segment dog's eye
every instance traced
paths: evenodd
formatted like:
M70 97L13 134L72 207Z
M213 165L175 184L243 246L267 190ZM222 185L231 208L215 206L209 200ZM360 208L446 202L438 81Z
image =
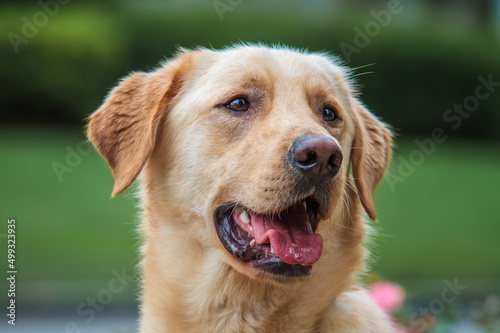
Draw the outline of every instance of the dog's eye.
M328 122L333 122L338 119L337 111L334 107L330 106L325 106L322 112L323 119Z
M242 112L247 111L250 105L250 104L245 98L239 97L232 100L224 106L229 109L236 112Z

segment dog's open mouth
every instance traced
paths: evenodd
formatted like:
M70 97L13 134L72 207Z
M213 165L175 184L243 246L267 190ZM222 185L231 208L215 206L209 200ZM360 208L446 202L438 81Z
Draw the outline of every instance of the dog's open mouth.
M317 200L311 196L281 211L270 214L260 214L233 203L224 204L218 207L215 212L215 220L217 233L226 250L236 257L246 261L253 261L254 268L277 275L296 276L308 276L311 271L311 265L318 261L322 252L323 242L322 236L315 233L319 220L319 205Z

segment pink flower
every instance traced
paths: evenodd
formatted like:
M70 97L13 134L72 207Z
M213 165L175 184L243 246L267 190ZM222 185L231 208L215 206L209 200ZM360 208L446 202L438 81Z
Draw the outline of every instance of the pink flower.
M387 312L392 313L399 309L402 305L405 299L405 295L403 289L398 285L392 283L382 282L378 282L370 285L370 290L371 296L375 302L383 309Z

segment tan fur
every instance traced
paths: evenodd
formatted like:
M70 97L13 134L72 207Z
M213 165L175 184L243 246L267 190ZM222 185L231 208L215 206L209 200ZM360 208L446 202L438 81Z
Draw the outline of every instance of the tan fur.
M126 189L142 170L141 194L144 211L142 230L146 239L143 249L144 282L141 313L141 332L296 332L392 332L388 320L363 289L359 280L365 254L362 245L367 227L362 219L362 204L371 218L375 219L372 194L387 168L390 157L391 132L354 97L348 71L324 54L309 54L288 49L259 46L241 46L219 51L205 50L185 51L152 73L136 73L125 79L110 95L103 105L90 119L89 137L108 162L115 176L114 196ZM286 170L284 156L296 138L309 133L333 137L340 143L344 157L341 169L332 189L328 212L316 231L324 237L323 253L309 278L288 279L257 272L250 264L234 257L224 249L215 231L213 214L216 207L228 201L240 202L255 212L274 212L289 206L300 198L290 190L295 179ZM219 105L240 94L248 96L253 112L237 115L232 114ZM326 125L318 112L325 104L335 105L342 120L333 126ZM357 192L348 175L351 161Z

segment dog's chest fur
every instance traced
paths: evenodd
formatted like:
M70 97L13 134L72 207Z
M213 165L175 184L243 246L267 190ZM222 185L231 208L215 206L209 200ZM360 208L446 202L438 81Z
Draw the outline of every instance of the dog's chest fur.
M255 281L250 281L239 273L227 267L220 267L220 272L209 281L199 278L206 273L199 272L197 276L185 279L186 284L193 289L184 289L183 295L179 295L176 301L177 312L168 314L171 317L168 324L170 333L170 327L175 327L181 332L217 332L268 333L309 333L314 332L322 313L317 306L324 302L323 308L327 307L328 302L317 299L315 306L304 306L304 294L302 288L291 285L285 288L269 285L264 288L255 285ZM311 300L319 297L313 293L306 296Z

